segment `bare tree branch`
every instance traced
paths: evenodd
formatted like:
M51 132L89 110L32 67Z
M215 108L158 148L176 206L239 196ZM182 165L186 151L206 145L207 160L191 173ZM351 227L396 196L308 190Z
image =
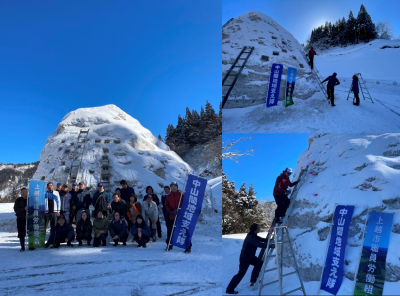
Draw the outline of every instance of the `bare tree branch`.
M222 159L228 159L232 160L238 164L237 158L241 157L242 156L253 156L253 153L255 148L257 144L250 150L247 151L243 153L238 150L231 151L238 142L242 141L251 140L253 135L250 135L252 136L246 138L242 137L236 140L228 141L225 142L226 145L222 147Z

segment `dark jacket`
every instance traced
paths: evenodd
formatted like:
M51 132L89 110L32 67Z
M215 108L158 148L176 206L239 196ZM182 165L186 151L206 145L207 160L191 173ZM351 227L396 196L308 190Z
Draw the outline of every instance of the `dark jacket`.
M142 234L147 236L150 237L151 232L149 227L143 220L141 224L138 224L138 222L135 222L132 227L131 232L131 233L133 236L138 233L138 228L141 228L142 230Z
M358 80L353 79L352 84L351 92L352 91L355 93L359 93L359 89Z
M299 182L297 181L292 183L289 178L288 175L287 177L283 171L281 175L277 177L273 192L273 194L274 196L285 195L285 189L286 191L288 187L292 187L296 185Z
M313 48L311 49L310 50L308 54L309 58L313 58L315 54L316 56L317 54Z
M181 207L183 200L184 196L183 194L181 199L181 194L181 193L179 190L175 193L171 191L171 193L167 195L165 204L166 208L169 213L169 216L170 220L175 220L175 214L172 213L172 211L176 210ZM181 200L180 204L179 202L180 198Z
M95 208L96 213L99 210L103 211L107 211L109 199L108 193L105 191L104 190L101 194L98 190L94 194L92 202L92 204Z
M241 252L240 257L241 258L245 259L249 259L254 258L258 247L259 248L266 248L268 240L262 238L258 236L253 232L249 232L246 237L243 243Z
M328 81L328 82L327 86L333 88L335 88L333 87L340 84L340 83L336 77L334 76L330 76L323 81L322 82L322 83L326 81Z
M165 194L161 196L161 202L163 207L162 209L164 217L165 218L169 218L169 213L165 206L166 199L166 195Z
M77 237L84 238L84 239L90 237L91 237L92 231L92 224L90 220L90 219L86 218L88 219L84 220L81 218L78 222L76 228Z
M91 201L91 196L89 192L90 191L79 189L75 197L74 202L75 205L77 210L82 209L89 209L89 208Z
M72 190L68 192L71 194L70 207L70 212L75 212L76 210L76 206L75 202L76 196L78 191L74 191Z
M117 203L114 201L111 202L111 207L113 212L118 212L120 215L122 219L122 217L126 218L127 216L127 209L126 202L120 198L119 202Z
M18 218L16 219L25 219L26 217L26 212L25 208L27 205L27 199L25 199L22 197L18 197L15 202L14 205L14 211L16 214L14 215Z
M151 193L153 201L157 204L158 207L160 203L160 201L157 195L153 193L152 195ZM143 201L146 201L148 194L146 194L143 199Z
M127 234L128 234L127 229L127 223L125 219L120 219L119 221L113 220L110 222L109 229L110 235L112 238L116 235L117 235L121 238Z
M74 230L72 226L68 223L66 221L62 227L61 226L58 222L57 224L53 229L48 240L45 245L46 245L47 248L49 245L54 243L55 237L57 235L59 235L62 241L66 239L70 240L69 241L73 238L74 234Z
M135 193L134 189L132 187L128 187L125 189L126 188L121 188L121 197L125 202L129 202L130 201L130 197L132 193Z

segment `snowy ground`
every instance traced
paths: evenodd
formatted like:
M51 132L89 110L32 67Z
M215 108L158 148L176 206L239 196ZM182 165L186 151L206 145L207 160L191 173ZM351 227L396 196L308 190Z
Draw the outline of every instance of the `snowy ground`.
M230 235L224 235L222 239L222 247L223 251L222 256L222 289L224 293L232 277L238 272L239 266L239 257L243 241L247 234L234 234ZM246 275L236 289L239 293L239 295L258 295L258 290L253 290L250 286L250 278L253 268L251 265L246 274ZM294 274L283 278L283 293L300 287L300 283L296 274ZM338 295L353 295L353 282L343 276L343 280L341 288L338 293ZM303 282L306 294L307 295L317 295L319 288L319 281L311 281L309 282ZM398 282L385 282L383 293L383 295L396 295L398 290ZM263 295L279 295L279 283L268 286L268 289L263 289ZM277 280L277 275L276 271L266 273L265 279L267 282ZM268 269L276 267L275 260L269 260ZM283 273L284 274L294 271L294 268L284 268ZM301 291L297 291L289 295L303 295ZM319 295L332 295L322 290L321 290ZM259 233L259 236L266 238L267 233ZM257 256L259 251L261 249L258 249Z
M400 48L380 48L386 45L393 46L400 46L400 41L390 41L376 40L369 43L345 48L336 48L316 56L314 63L324 79L336 71L341 84L335 88L335 101L336 107L331 107L320 91L315 93L311 98L304 100L294 97L294 105L285 109L281 100L276 107L266 108L265 104L245 108L223 109L223 132L227 133L236 132L275 132L284 133L301 132L357 133L374 132L397 132L400 128L400 74L397 70L400 66ZM362 74L368 89L375 103L368 100L364 101L360 93L361 102L359 107L353 106L352 100L346 100L350 89L352 75L359 72Z
M150 243L147 249L137 248L135 243L129 242L127 247L120 246L113 247L108 236L108 246L98 248L78 246L71 248L61 247L60 249L27 251L23 253L19 253L19 242L17 237L15 217L12 208L13 204L0 204L0 295L26 295L31 294L52 295L70 295L74 294L91 295L110 295L110 292L119 295L221 295L221 234L220 230L221 218L220 214L209 216L206 222L198 223L193 238L192 254L185 254L183 249L175 248L170 252L165 251L166 228L163 221L163 238L154 243ZM130 234L129 241L133 238Z

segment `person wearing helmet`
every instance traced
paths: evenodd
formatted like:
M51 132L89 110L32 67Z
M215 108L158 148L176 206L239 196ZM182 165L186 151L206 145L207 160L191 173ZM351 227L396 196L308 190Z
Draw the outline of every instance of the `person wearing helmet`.
M351 90L354 94L355 99L356 99L354 103L353 101L353 105L358 106L359 106L360 102L359 95L358 78L357 75L353 75L353 78Z
M267 248L268 238L265 239L258 236L257 235L260 231L259 225L255 223L250 226L250 231L247 235L243 243L242 248L240 255L240 260L239 271L231 280L229 284L226 289L226 294L238 294L238 292L234 290L241 281L245 275L250 265L254 266L251 276L250 282L251 282L250 286L254 286L254 285L257 280L260 271L263 264L263 261L256 256L257 248Z
M323 81L322 82L322 83L328 81L327 88L328 101L329 100L330 100L331 106L335 106L334 101L334 88L335 86L340 84L339 80L336 78L337 74L337 73L334 72L332 76L330 76Z
M310 62L310 66L313 71L313 63L314 55L318 55L317 54L313 48L312 46L311 49L309 51L308 55Z
M292 187L298 184L298 180L292 183L289 178L292 173L292 168L286 168L281 174L281 175L277 177L273 192L273 195L277 205L277 209L275 211L275 221L281 225L282 221L281 217L285 216L287 209L290 203L290 201L287 195L290 192L287 187Z

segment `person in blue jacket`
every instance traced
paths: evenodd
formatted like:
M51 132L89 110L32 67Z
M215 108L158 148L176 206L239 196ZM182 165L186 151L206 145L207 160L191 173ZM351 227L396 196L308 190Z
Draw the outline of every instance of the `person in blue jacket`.
M359 106L360 105L359 92L358 79L357 75L353 75L353 78L351 90L354 94L354 96L356 100L357 101L353 102L353 105Z
M333 73L333 75L325 79L322 83L328 81L327 88L328 101L329 99L331 102L331 106L335 106L334 101L334 88L335 86L340 84L339 80L336 78L337 74L338 73Z
M65 220L64 216L59 216L57 225L52 230L49 238L45 245L46 248L57 248L59 247L61 243L67 243L67 246L71 247L75 246L72 243L75 239L73 227L68 223Z
M121 218L120 213L115 211L113 220L110 222L109 229L110 235L114 242L114 246L118 246L118 242L122 242L124 246L126 246L126 242L129 234L127 230L127 224L125 219Z
M121 193L121 197L127 204L130 200L130 197L132 193L134 194L135 192L133 188L128 186L128 185L126 180L121 180L120 183L121 187L122 185Z
M133 225L131 230L131 234L134 236L134 240L138 243L138 247L143 247L144 248L148 247L146 245L150 238L150 229L148 225L145 222L142 215L140 214L136 216L136 221Z

